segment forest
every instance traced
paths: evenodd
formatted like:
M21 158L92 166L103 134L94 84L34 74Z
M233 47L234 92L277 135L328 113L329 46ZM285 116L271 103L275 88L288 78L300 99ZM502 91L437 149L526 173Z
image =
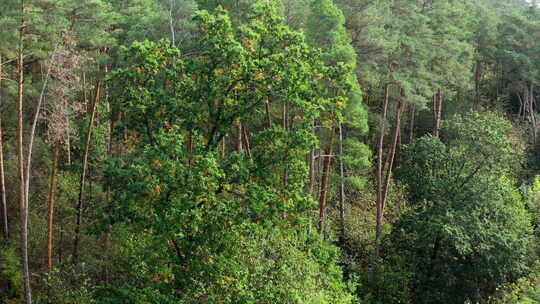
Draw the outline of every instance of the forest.
M540 133L540 1L532 0L0 0L0 303L11 304L200 304L540 304Z

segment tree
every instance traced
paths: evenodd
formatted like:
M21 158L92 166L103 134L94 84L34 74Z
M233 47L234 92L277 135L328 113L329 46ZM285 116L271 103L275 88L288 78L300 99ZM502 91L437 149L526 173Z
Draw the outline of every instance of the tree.
M17 79L18 87L17 110L18 116L17 139L18 170L19 186L19 199L21 226L21 253L23 261L22 265L24 278L25 303L32 304L29 267L28 262L28 207L25 195L25 188L26 184L24 172L24 166L25 162L24 158L23 137L23 111L24 89L24 39L26 23L25 22L25 8L24 1L21 1L20 10L19 39L18 43L17 62L18 72L17 70L18 80Z
M363 144L355 137L367 134L367 114L362 104L362 92L355 73L357 64L355 51L351 44L351 39L345 28L345 19L342 12L332 1L324 0L314 0L311 5L311 10L306 27L308 40L312 46L322 49L322 58L327 65L336 67L342 66L347 69L344 78L349 91L347 98L336 103L336 111L329 113L319 121L320 127L327 129L326 132L319 131L322 146L326 146L324 153L324 164L321 176L320 213L319 217L320 223L319 231L324 232L324 223L326 216L326 211L331 163L332 156L333 158L335 130L338 130L338 153L340 184L339 190L340 204L340 224L341 238L344 239L345 229L344 223L345 211L345 186L347 181L350 187L362 185L361 176L370 163L366 160L368 153ZM356 162L354 167L351 162L347 163L350 169L357 169L354 171L350 170L346 178L345 167L345 161L355 159L364 160L364 162ZM344 93L330 90L330 97L334 98ZM344 151L344 138L347 139L347 145L348 151ZM344 129L350 133L344 136ZM328 126L325 120L331 122Z
M230 303L270 302L275 303L349 303L354 299L341 279L341 272L335 265L337 251L330 246L310 251L312 241L321 238L308 231L307 218L314 202L303 194L306 171L304 157L316 142L311 134L311 121L336 100L342 100L344 96L327 97L327 89L348 93L342 75L344 68L324 66L317 52L307 46L302 35L286 28L271 4L258 4L247 22L234 31L227 13L220 8L213 13L199 12L195 18L201 35L198 40L199 53L195 56L184 56L167 41L136 43L126 50L126 68L116 71L111 78L124 94L113 97L126 116L131 138L129 152L115 160L108 169L114 203L107 208L108 222L123 223L131 234L138 238L139 245L132 253L140 264L151 261L151 267L139 274L129 294L150 299L196 302L204 301ZM236 125L243 125L245 150L220 154L222 139L233 131ZM267 123L266 102L269 98L274 105L286 105L287 111L282 125ZM322 270L320 283L289 284L287 280L311 280L314 269ZM286 288L265 288L268 282L263 276ZM257 245L264 239L268 239L270 248ZM281 246L288 240L294 243L287 250ZM296 265L293 272L285 271L287 265ZM260 268L265 263L276 266ZM155 256L155 249L164 253ZM283 172L288 172L284 183Z
M4 143L2 127L2 117L0 117L0 186L2 206L2 230L5 238L9 238L8 220L7 205L5 184L4 161ZM1 94L2 88L3 73L2 64L3 66L2 57L0 53L0 100L2 98ZM3 105L0 101L0 108Z
M417 207L403 216L395 226L391 236L395 252L405 257L404 266L415 274L409 286L412 290L414 301L420 303L462 303L466 301L476 302L484 300L501 284L518 277L526 272L532 243L532 231L529 215L513 181L516 165L515 155L520 152L514 150L507 135L511 126L505 119L490 113L473 113L443 122L442 139L426 136L407 146L402 153L402 160L396 174L411 190L410 194Z
M516 96L519 103L519 107L518 116L527 120L530 125L530 130L531 142L535 143L537 139L537 134L538 128L535 89L540 79L540 70L537 68L540 62L539 49L536 42L540 34L539 10L534 7L528 7L523 4L516 7L510 7L502 17L506 22L501 23L499 30L498 49L498 57L505 72L504 79L504 83L511 95Z

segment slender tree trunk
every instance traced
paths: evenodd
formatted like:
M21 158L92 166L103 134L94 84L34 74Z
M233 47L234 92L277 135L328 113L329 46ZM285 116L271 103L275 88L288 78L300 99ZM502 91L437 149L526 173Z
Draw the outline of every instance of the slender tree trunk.
M109 129L109 136L107 154L109 158L114 156L113 144L114 130L114 122L115 124L114 118L112 114L112 109L111 113ZM108 254L110 251L112 246L111 241L111 230L112 228L110 224L107 231L105 235L104 246L105 253ZM107 182L106 189L106 205L111 205L111 187ZM105 283L109 284L109 274L110 268L109 270L106 266L104 270Z
M9 238L8 220L7 207L6 193L5 184L4 161L3 148L3 137L2 120L0 117L0 187L2 203L2 213L3 229L3 233L5 238Z
M94 99L93 103L91 107L90 115L90 119L87 130L85 147L83 157L83 163L79 187L79 192L77 210L77 217L75 231L75 235L73 251L73 263L76 264L78 263L78 259L80 236L81 222L83 209L84 199L84 194L86 177L86 173L88 165L88 158L91 141L92 131L95 118L97 105L99 101L100 89L100 83L98 80L96 83Z
M398 139L400 135L401 115L403 111L404 105L404 100L402 95L399 101L398 108L396 112L396 123L391 147L388 154L386 170L382 192L380 211L377 215L376 237L377 249L378 253L382 234L382 220L384 216L384 211L385 211L387 195L389 184L391 174L398 144Z
M25 179L26 183L25 188L25 195L26 205L29 206L29 198L30 178L32 162L33 146L35 139L35 135L40 112L43 101L45 94L46 89L52 68L53 61L60 43L57 43L50 58L51 62L49 64L41 91L33 120L28 148L26 162L26 169L25 173L26 175Z
M413 104L411 107L411 113L409 138L409 144L413 142L414 137L414 133L416 110L416 108Z
M171 37L171 42L172 46L176 47L176 40L174 26L173 10L174 8L174 0L170 0L169 3L169 25Z
M286 102L283 103L282 120L282 126L284 130L288 130L287 120L288 114L288 107Z
M289 118L288 109L288 103L284 101L283 105L282 122L282 126L284 130L285 131L289 131L289 127L288 116ZM288 182L288 178L289 168L288 162L285 162L284 168L282 176L282 182L283 186L286 186Z
M316 156L315 154L315 150L311 150L309 156L309 166L310 178L309 183L308 194L311 196L313 196L313 194L315 186L315 177L316 173L315 166L315 160Z
M221 146L221 157L224 158L226 153L226 140L227 136L225 136L227 135L223 136Z
M366 90L365 105L366 107L370 105L371 98L370 89L368 89Z
M537 138L537 129L538 131L537 125L535 112L534 105L534 88L532 83L530 83L528 89L528 96L529 100L531 124L532 132L532 140L533 144L536 144Z
M442 112L442 101L443 99L442 94L442 90L438 88L438 91L434 98L434 106L433 104L434 110L433 108L434 113L435 123L433 131L433 136L435 137L439 137L439 133L441 124Z
M53 267L53 235L54 211L56 195L57 179L58 165L59 161L60 147L60 143L56 142L54 148L52 169L50 183L50 187L48 209L48 237L47 258L48 270L51 271Z
M236 148L237 152L242 152L243 148L242 134L243 134L242 130L242 126L241 122L238 122L236 128L236 137L237 135L236 142Z
M87 93L86 86L87 88L86 81L86 74L84 70L82 73L82 90L84 102L86 113L90 112L89 111L89 106L87 97Z
M69 113L69 109L66 104L66 118L65 116L67 128L66 133L66 149L67 163L70 167L72 163L71 160L71 143L70 124Z
M116 118L114 108L109 99L110 93L108 84L104 85L105 92L104 101L106 106L109 113L109 130L108 134L107 155L111 159L114 155L114 134ZM103 245L104 253L104 257L107 258L112 247L111 240L111 235L112 225L109 225L105 234ZM110 185L107 181L105 187L106 190L105 205L108 206L112 203L111 196L111 189ZM110 271L109 267L105 267L103 272L104 280L104 284L109 284L109 275ZM109 69L108 65L104 65L105 74L109 73Z
M343 157L344 156L343 147L343 131L342 124L340 121L339 126L339 156L340 178L340 218L341 224L340 228L341 232L341 243L344 244L345 238L345 180L344 182L345 177Z
M310 152L309 157L309 168L310 172L309 179L310 177L308 191L309 195L313 197L313 195L315 184L316 175L315 164L315 151L313 148ZM312 131L315 135L315 121L312 121Z
M376 227L376 241L378 245L381 235L382 227L383 205L383 162L384 164L383 153L384 139L389 97L389 86L387 83L384 88L384 95L382 103L382 117L380 131L378 141L377 174L377 204Z
M326 205L327 201L329 178L331 161L332 155L331 157L332 151L332 142L325 150L325 157L323 170L321 180L321 191L319 201L319 233L324 234L326 215Z
M386 168L385 180L384 184L383 193L382 216L384 216L384 212L385 208L387 195L391 173L392 171L396 153L398 146L398 139L400 136L401 116L405 103L402 95L400 99L397 111L396 112L396 122L393 139L392 145L389 152L388 161L387 159L388 165Z
M63 263L64 251L63 253L64 233L63 220L59 220L59 227L60 233L58 245L58 258L59 264L61 264Z
M5 185L4 160L3 149L3 137L2 120L2 116L0 111L0 187L2 203L2 220L3 234L5 238L9 237L8 221L7 206L6 194ZM2 58L0 55L0 108L2 105L2 73Z
M267 120L268 128L271 128L272 126L272 119L270 111L270 102L268 97L266 97L265 100L265 104Z
M480 60L476 60L475 71L475 104L474 102L475 107L478 107L480 104L480 89L481 85L482 69L482 64Z
M188 166L191 166L192 162L193 143L193 134L191 130L188 133L187 151L188 157L188 162L187 160Z
M518 117L520 120L523 119L524 115L523 116L524 110L524 104L520 94L518 92L517 97L518 95L519 104Z
M244 124L242 127L243 136L244 140L244 145L246 148L247 153L250 158L252 158L251 147L249 139L249 135L247 131L247 129Z
M18 157L19 199L21 224L21 243L22 265L24 281L25 304L32 304L32 299L30 281L30 275L28 261L28 207L26 204L25 194L26 184L24 170L25 170L24 163L23 132L23 111L24 89L24 71L23 44L24 30L26 25L24 20L25 10L24 0L21 0L21 22L19 32L18 59L18 96L17 100L18 116L17 139Z

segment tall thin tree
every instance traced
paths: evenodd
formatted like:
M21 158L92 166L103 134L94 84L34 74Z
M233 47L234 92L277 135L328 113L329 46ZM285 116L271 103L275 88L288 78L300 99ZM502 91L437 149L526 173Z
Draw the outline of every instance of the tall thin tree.
M32 299L30 281L30 275L28 261L28 206L26 205L25 194L25 187L23 135L23 114L24 86L24 58L23 54L24 48L24 40L26 23L25 20L25 4L24 0L20 0L20 17L17 62L18 78L17 82L18 84L17 113L18 117L17 138L18 171L19 187L19 199L20 211L21 227L20 231L21 235L21 244L22 266L24 284L25 304L32 304Z
M73 263L78 264L79 252L80 235L82 215L84 203L84 197L86 177L86 173L88 165L88 161L89 151L91 143L92 131L96 113L97 106L99 102L100 94L100 81L98 80L95 87L94 99L90 108L90 119L88 125L85 145L80 179L78 200L77 209L77 215L75 231L75 235L73 251Z
M53 267L53 233L54 225L53 227L54 219L54 211L56 198L57 176L59 159L60 147L60 143L56 142L54 145L53 157L53 161L51 174L50 185L49 199L48 206L48 233L47 260L48 270L51 271Z
M3 233L6 238L10 237L9 236L8 222L7 205L5 183L4 163L3 146L3 139L2 118L2 114L0 110L0 186L2 205L2 211ZM2 97L2 67L3 63L2 61L2 57L0 54L0 108L2 105L1 99Z

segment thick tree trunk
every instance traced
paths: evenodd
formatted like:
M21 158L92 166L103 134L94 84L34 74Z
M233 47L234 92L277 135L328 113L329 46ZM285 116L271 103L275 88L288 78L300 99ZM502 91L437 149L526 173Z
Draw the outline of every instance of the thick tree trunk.
M389 96L389 86L387 83L384 88L384 96L382 102L382 115L380 131L378 140L377 171L377 200L376 231L376 241L378 245L381 236L382 226L383 204L383 162L384 164L383 156L383 152L385 129L387 115Z
M77 208L77 217L75 231L75 235L73 251L73 263L77 265L78 261L81 223L84 201L84 193L85 189L86 173L88 165L88 158L91 141L92 131L95 118L97 105L99 101L100 89L100 83L98 80L96 83L94 99L90 111L90 119L87 130L85 147L83 157L83 161L80 180L79 189L78 203Z
M51 271L53 267L53 233L54 225L53 227L54 219L54 211L56 195L57 179L57 175L59 159L60 149L60 143L56 142L54 148L52 169L50 183L50 187L48 207L48 235L47 260L48 270Z
M18 59L18 96L17 101L18 117L17 140L19 191L20 219L21 219L21 245L22 267L24 282L25 304L32 304L32 299L30 281L30 275L28 261L28 207L26 204L25 194L26 184L24 170L25 170L24 163L23 132L23 111L24 89L24 72L23 41L25 25L24 14L25 16L25 7L24 0L21 0L21 22L19 32Z
M332 142L325 150L325 157L323 170L321 180L321 191L319 201L319 233L324 233L326 216L326 207L328 191L329 179L331 161L332 155L331 157L332 151Z
M5 185L4 161L3 148L3 138L2 119L1 112L0 114L0 186L2 205L2 224L3 234L5 238L9 238L8 218L7 209L7 205ZM2 105L1 99L2 95L2 70L2 58L0 55L0 108Z

